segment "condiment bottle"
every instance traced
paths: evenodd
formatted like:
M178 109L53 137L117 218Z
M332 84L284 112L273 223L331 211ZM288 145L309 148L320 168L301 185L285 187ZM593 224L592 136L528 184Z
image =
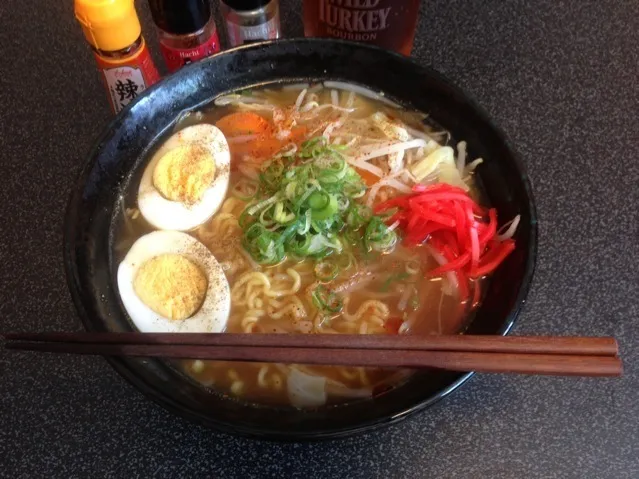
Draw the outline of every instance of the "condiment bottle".
M95 58L107 89L112 110L117 113L160 78L157 70L151 58L144 39L141 34L141 26L132 0L75 0L74 7L76 17L82 27L86 39L93 49Z
M168 69L171 73L187 64L191 63L216 53L221 49L214 19L211 14L210 0L148 0L153 19L158 29L160 47Z
M220 9L224 17L228 43L233 47L247 43L264 40L279 38L281 34L280 27L279 5L278 0L220 0Z
M418 16L420 0L304 0L303 11L305 37L329 37L373 44L408 55L411 53Z

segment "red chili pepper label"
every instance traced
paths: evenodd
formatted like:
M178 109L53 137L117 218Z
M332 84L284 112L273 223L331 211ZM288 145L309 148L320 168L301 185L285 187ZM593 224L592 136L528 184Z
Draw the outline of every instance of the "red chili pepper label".
M96 60L102 74L104 82L108 92L111 106L113 111L117 114L126 106L150 86L159 80L159 75L147 49L145 44L143 44L140 52L133 57L124 61L111 61L100 56L96 55Z
M183 66L209 56L220 51L219 39L217 32L214 32L210 39L205 43L193 48L183 49L174 48L166 45L164 43L160 43L160 47L168 69L170 72L174 72Z

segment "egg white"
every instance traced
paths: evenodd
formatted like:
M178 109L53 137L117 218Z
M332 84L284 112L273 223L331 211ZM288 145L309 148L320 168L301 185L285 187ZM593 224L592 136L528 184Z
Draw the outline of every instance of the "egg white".
M140 182L138 193L138 205L141 213L148 222L158 229L167 230L188 231L200 225L209 219L220 207L225 197L229 183L230 171L230 155L228 143L222 132L215 126L208 124L198 124L183 129L174 134L160 147L146 167ZM201 200L194 204L190 205L166 199L155 187L153 183L153 172L158 162L168 151L189 144L197 144L205 148L211 155L215 162L215 177L210 187L206 189Z
M121 300L127 312L137 329L142 332L220 332L225 328L230 312L230 288L221 266L207 248L193 237L185 233L174 231L155 231L137 239L117 269L117 282ZM174 320L161 316L146 305L136 294L133 284L138 268L147 261L162 254L181 254L199 266L206 276L208 283L205 299L200 309L192 316L183 320Z

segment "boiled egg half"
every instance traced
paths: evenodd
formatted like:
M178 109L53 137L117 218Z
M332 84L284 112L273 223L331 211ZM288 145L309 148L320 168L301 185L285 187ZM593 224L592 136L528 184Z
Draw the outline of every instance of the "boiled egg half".
M225 328L230 312L230 288L221 266L206 247L190 235L176 231L155 231L139 238L133 245L117 269L117 282L122 302L127 312L137 329L142 332L220 332Z
M155 153L143 173L138 192L138 204L140 212L150 224L159 229L185 231L193 229L206 221L218 210L224 199L229 184L230 166L229 146L222 132L215 126L208 124L198 124L183 129L173 134Z

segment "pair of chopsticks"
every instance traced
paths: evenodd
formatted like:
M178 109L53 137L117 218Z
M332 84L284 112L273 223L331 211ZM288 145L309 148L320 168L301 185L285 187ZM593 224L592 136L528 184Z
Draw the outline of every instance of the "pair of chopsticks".
M550 375L620 376L623 370L615 338L597 337L531 337L459 335L438 336L279 334L189 333L74 333L54 332L50 333L6 333L4 347L10 350L25 350L45 352L115 356L153 357L236 361L265 362L393 368L432 368L466 372L509 373Z

